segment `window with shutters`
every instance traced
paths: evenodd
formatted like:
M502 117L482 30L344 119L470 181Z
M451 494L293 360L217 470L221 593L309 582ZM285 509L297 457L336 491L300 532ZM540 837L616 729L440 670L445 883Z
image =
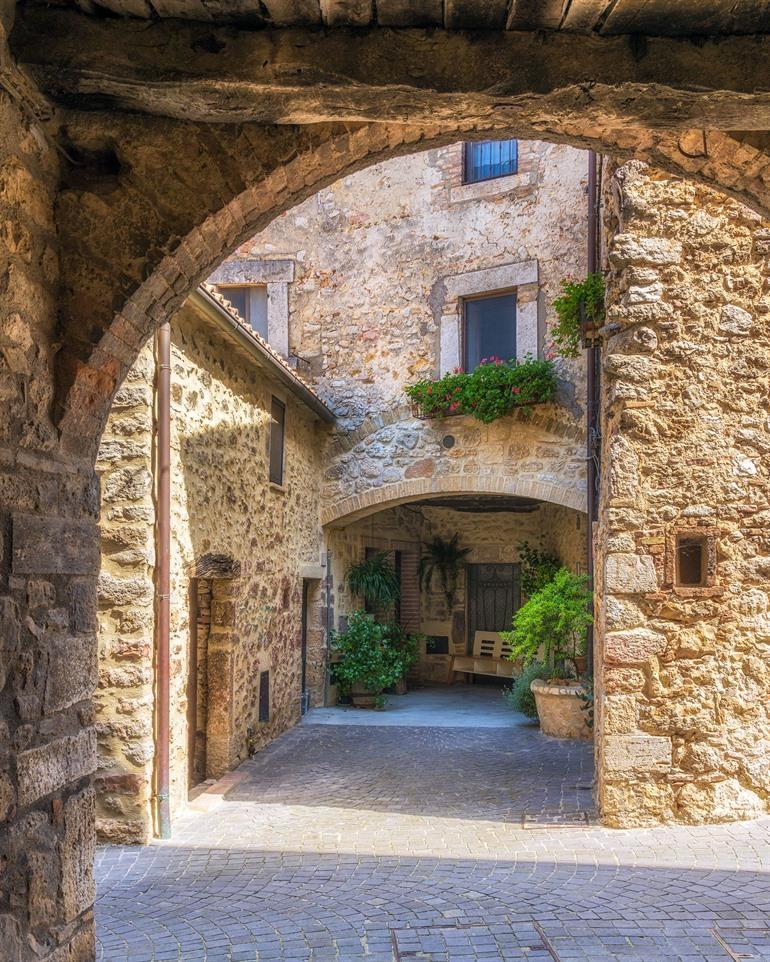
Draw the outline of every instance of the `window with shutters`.
M464 149L464 183L468 184L516 174L518 169L518 142L514 139L496 141L483 141L466 143Z
M269 481L277 485L284 485L284 460L286 407L284 403L273 396L271 403L270 437L269 442Z

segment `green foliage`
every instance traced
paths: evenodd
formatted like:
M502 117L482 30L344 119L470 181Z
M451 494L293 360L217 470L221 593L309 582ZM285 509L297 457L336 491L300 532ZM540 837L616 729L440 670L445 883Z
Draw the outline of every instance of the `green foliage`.
M406 660L404 653L393 643L393 626L378 624L371 615L363 611L355 611L349 616L345 632L332 632L332 648L342 656L334 668L342 692L348 694L356 683L376 695L380 695L384 690L394 684L404 675Z
M580 355L582 344L582 333L580 319L580 304L583 300L586 320L597 328L603 324L605 316L605 288L603 274L594 272L579 282L570 279L562 280L562 295L553 301L558 320L551 332L551 339L559 354L564 357L575 358Z
M361 597L373 607L389 607L400 595L400 583L397 575L387 562L387 556L385 552L381 552L349 567L346 574L346 581L349 589L352 593Z
M517 547L519 554L521 567L520 571L521 591L528 599L553 579L562 566L559 557L555 554L534 546L525 540L518 543Z
M384 626L386 639L400 654L402 662L402 677L410 670L417 661L421 641L425 639L425 634L406 634L402 627L395 622Z
M513 682L512 687L504 692L504 698L513 709L531 718L538 718L534 694L530 687L532 681L536 679L547 680L551 673L547 666L539 662L530 662L523 670L519 677Z
M459 368L439 380L423 380L405 387L405 392L426 417L438 418L454 414L471 415L484 423L491 423L517 407L530 414L532 404L553 401L556 391L556 378L552 361L528 358L521 362L515 360L505 361L499 358L485 359L472 373L466 373Z
M574 661L577 656L585 654L587 628L593 621L589 608L591 593L587 587L587 577L574 574L565 568L561 568L552 580L530 597L513 616L513 630L503 635L511 644L511 660L522 659L526 666L537 659L548 665L552 675L564 671L566 661Z
M461 548L459 544L459 534L455 533L449 540L444 539L440 536L433 537L425 546L425 552L421 558L419 568L422 590L429 590L432 585L434 576L437 576L447 602L448 609L452 610L461 564L470 552L471 548Z

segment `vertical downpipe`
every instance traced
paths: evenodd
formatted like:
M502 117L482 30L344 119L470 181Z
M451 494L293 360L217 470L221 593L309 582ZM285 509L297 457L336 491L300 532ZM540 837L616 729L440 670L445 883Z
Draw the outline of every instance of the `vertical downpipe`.
M598 520L597 461L598 414L599 348L593 345L588 348L587 365L587 503L588 526L587 547L587 568L590 591L594 589L594 524ZM597 272L598 252L598 215L597 160L594 150L588 153L588 179L587 262L588 274ZM593 626L589 626L587 637L587 669L594 676L594 635Z
M155 762L156 822L158 837L165 839L171 837L170 800L170 755L169 746L170 712L170 520L171 502L170 480L171 464L170 418L171 356L171 331L169 322L159 326L156 336L156 416L157 420L156 439L157 500L156 517L156 551L157 565L155 606L156 610L156 713L157 725Z

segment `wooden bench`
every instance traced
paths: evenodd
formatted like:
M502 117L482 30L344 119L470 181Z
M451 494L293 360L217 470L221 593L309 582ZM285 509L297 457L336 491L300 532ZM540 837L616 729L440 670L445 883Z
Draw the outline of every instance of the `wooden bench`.
M477 631L474 636L473 653L469 655L455 655L452 659L450 671L450 679L453 672L493 676L504 678L512 678L516 664L506 658L510 653L510 644L503 640L499 633Z

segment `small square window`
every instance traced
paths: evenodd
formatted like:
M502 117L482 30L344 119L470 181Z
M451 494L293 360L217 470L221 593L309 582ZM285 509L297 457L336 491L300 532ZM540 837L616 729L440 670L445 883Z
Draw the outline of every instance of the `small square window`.
M707 569L707 543L705 537L694 535L687 535L679 534L676 540L676 569L675 573L676 585L684 587L697 587L706 585Z
M267 285L245 285L225 286L219 285L217 289L218 293L230 302L242 319L248 323L254 331L267 340L268 336L267 309Z
M485 359L498 358L508 362L516 358L516 314L517 300L515 291L465 300L463 304L464 316L464 366L466 371L473 372Z
M284 472L285 422L286 407L284 403L273 396L271 403L271 411L269 449L269 479L273 484L283 485Z
M469 184L511 175L517 173L518 167L518 142L514 139L496 141L483 141L466 143L464 150L464 183Z

